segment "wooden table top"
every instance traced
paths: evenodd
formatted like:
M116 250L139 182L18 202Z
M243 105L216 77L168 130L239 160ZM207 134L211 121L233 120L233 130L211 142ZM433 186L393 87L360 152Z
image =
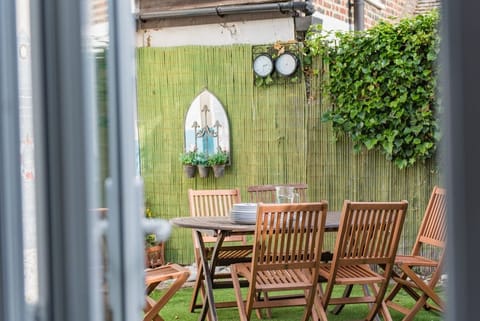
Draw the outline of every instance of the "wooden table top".
M170 222L176 226L195 229L199 230L228 231L232 233L253 233L255 230L255 224L247 224L233 223L229 216L218 217L204 216L192 217L180 217L171 219ZM325 231L334 231L338 230L341 212L333 211L328 211L325 226Z

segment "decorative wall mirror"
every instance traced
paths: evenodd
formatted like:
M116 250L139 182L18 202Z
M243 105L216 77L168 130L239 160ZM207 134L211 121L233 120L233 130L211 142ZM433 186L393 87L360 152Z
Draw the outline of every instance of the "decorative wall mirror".
M230 157L230 144L229 123L227 115L220 101L209 91L205 89L193 100L187 112L185 119L185 151L195 151L209 155L220 152L226 152Z

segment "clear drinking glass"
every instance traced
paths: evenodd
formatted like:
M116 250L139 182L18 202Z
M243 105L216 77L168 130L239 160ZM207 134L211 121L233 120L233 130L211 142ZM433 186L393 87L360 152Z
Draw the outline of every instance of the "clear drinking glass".
M277 186L275 187L276 191L276 202L279 203L295 203L299 202L299 194L295 192L295 188L290 186Z

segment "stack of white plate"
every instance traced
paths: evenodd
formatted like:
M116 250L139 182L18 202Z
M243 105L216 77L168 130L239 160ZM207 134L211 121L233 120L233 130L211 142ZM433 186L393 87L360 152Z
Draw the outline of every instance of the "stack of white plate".
M238 203L233 205L230 214L231 222L239 224L256 224L257 203Z

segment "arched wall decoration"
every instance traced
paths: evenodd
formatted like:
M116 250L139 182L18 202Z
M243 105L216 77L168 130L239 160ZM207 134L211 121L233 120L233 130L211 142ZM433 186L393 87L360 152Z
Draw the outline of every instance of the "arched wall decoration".
M216 96L206 89L205 89L193 100L187 112L185 119L185 139L185 151L195 151L209 155L219 152L225 152L230 155L230 144L229 123L228 118L223 106Z

